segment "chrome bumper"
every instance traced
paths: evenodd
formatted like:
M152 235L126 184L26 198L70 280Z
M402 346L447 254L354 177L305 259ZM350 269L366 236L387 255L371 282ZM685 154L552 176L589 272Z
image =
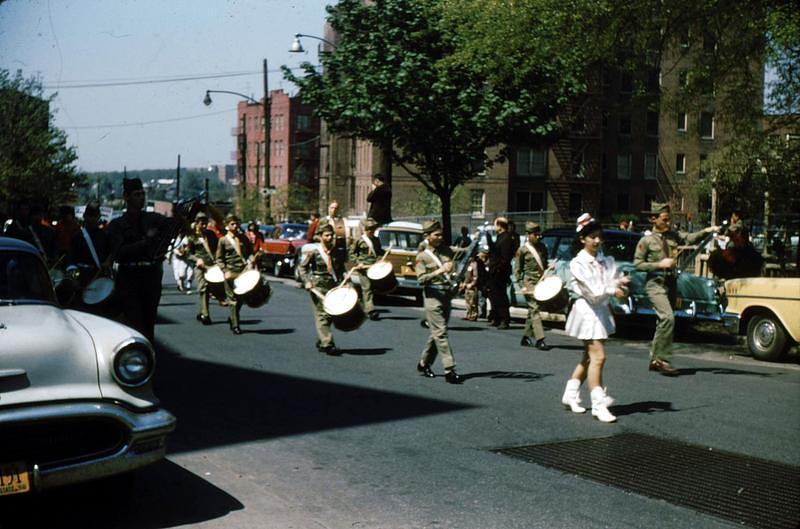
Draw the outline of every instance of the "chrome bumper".
M68 402L0 410L0 430L6 425L34 422L58 421L81 418L102 418L121 424L128 434L127 438L116 452L93 458L83 458L76 462L62 462L40 466L36 461L28 461L32 466L31 471L34 491L102 478L126 472L158 461L164 458L166 436L176 428L176 417L169 412L162 409L146 412L136 412L112 402Z
M722 323L724 328L732 333L739 334L740 328L741 316L736 313L726 312L722 314Z

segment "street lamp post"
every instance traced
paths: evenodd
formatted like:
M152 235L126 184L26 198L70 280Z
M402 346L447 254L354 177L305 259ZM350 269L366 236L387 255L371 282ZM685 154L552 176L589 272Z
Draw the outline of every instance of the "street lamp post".
M297 33L294 38L291 46L288 52L295 53L301 53L305 52L305 51L300 40L301 37L309 38L318 40L334 49L337 47L334 43L326 39L312 35Z

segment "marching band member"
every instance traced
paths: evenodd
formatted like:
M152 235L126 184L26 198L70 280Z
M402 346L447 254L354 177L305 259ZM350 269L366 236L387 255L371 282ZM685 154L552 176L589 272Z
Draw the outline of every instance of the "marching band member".
M423 288L425 318L430 330L430 335L423 349L420 360L417 365L417 371L422 375L428 377L436 377L430 366L439 353L445 372L445 379L448 383L459 384L463 382L463 378L456 373L454 360L447 333L447 324L450 314L452 297L454 292L450 276L454 269L453 252L443 242L443 234L441 224L436 220L428 220L423 225L423 230L427 243L417 254L415 268L418 282Z
M195 217L194 232L188 238L188 261L193 265L199 300L199 311L196 317L203 325L211 325L209 310L209 302L210 294L208 290L208 283L205 278L205 272L215 264L215 257L218 245L218 240L215 234L208 227L208 215L203 212L198 212Z
M99 207L95 204L86 204L83 216L83 226L72 238L66 260L66 271L69 276L77 279L77 291L82 292L93 279L101 275L101 271L107 272L111 267L108 261L109 251L109 243L107 231L99 227L100 213Z
M525 224L527 239L519 248L516 254L516 277L526 300L528 311L524 333L521 343L522 346L535 347L541 350L549 350L545 342L545 335L538 303L533 294L535 286L542 277L548 265L547 256L547 248L541 241L541 232L539 224L530 221ZM532 338L536 340L534 345Z
M305 289L310 292L314 313L315 325L318 336L317 349L329 355L336 356L341 354L334 344L331 330L332 318L325 312L322 298L342 277L338 271L344 269L344 262L338 262L339 257L334 251L334 228L332 224L323 224L318 231L319 243L317 251L307 254L300 266L300 275Z
M324 225L329 225L334 229L333 246L332 252L335 257L334 260L337 267L336 273L339 277L343 277L345 273L345 265L348 257L347 230L345 219L339 216L339 205L338 201L334 200L329 204L328 211L328 215L324 218L320 220L319 226L320 230Z
M375 310L374 299L374 295L370 279L367 275L367 269L376 262L379 254L383 254L380 239L375 236L375 231L379 225L378 222L371 218L367 218L364 226L365 232L359 239L355 240L351 248L351 258L358 270L364 310L371 320L379 320L379 313Z
M216 250L215 261L223 270L225 277L225 286L226 298L230 308L229 326L233 334L238 335L242 334L240 327L240 314L243 303L234 293L234 281L243 270L254 262L250 243L240 231L240 220L236 215L230 214L225 217L226 235L220 239Z

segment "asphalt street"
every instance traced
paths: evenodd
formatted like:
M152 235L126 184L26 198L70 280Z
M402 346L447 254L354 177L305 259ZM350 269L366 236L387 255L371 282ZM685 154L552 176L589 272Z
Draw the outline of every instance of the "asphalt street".
M15 505L29 513L27 527L81 527L348 528L727 528L743 526L735 521L580 476L495 453L494 449L572 440L592 440L631 432L781 464L795 469L800 465L800 364L796 356L783 364L753 361L736 341L717 333L685 332L679 338L674 363L682 375L671 379L647 371L649 329L633 329L607 343L606 386L616 400L617 424L602 424L590 416L568 413L559 402L563 387L579 357L582 345L554 327L546 332L553 349L546 352L520 347L521 320L505 331L462 320L463 310L454 310L449 333L464 385L448 385L442 376L426 380L414 370L428 331L418 324L423 311L410 300L394 298L380 305L381 319L350 333L333 332L342 357L330 357L316 351L310 296L288 279L273 281L274 296L265 307L242 310L242 336L229 333L226 308L213 304L211 327L196 322L196 299L165 286L156 331L158 358L156 390L164 405L178 417L178 428L170 440L167 460L122 479L60 490ZM592 465L596 454L588 450L573 456ZM790 517L800 513L796 505L788 507ZM669 456L653 451L654 461ZM438 359L433 371L443 373Z

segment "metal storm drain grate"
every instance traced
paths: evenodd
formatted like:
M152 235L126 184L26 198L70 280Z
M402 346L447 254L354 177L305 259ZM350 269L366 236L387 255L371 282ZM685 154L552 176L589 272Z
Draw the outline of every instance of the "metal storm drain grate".
M790 465L772 462L732 453L634 433L627 433L609 437L498 449L494 452L581 476L650 497L662 499L668 502L756 528L773 529L797 529L800 525L800 468Z

